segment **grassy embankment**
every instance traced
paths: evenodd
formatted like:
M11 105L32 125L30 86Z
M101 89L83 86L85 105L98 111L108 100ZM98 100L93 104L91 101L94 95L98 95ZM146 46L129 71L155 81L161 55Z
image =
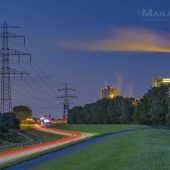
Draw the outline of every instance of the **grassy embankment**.
M16 130L14 129L1 128L0 135L0 151L4 150L5 149L18 146L22 143L28 142L27 141L27 139Z
M31 127L29 127L25 126L27 127L22 127L22 133L32 139L36 142L41 142L48 141L61 138L62 136L63 138L63 135L50 133L37 130Z
M17 148L26 145L35 144L33 143L38 143L46 141L48 141L56 139L63 137L63 135L48 133L40 131L37 130L29 126L22 126L19 132L15 130L10 130L9 133L4 133L4 135L8 136L5 139L7 140L0 140L0 151L4 149Z
M91 133L95 135L99 135L111 132L115 132L127 129L137 129L146 128L145 126L135 125L73 125L57 124L59 125L54 125L51 127L59 129L65 129L69 130L78 131L89 133ZM31 155L29 156L18 160L10 163L5 166L7 166L23 161L45 154L55 151L55 150L60 148L65 147L74 143L77 143L77 141L75 142L74 140L74 142L58 147L45 151Z
M122 130L129 129L133 129L143 128L143 126L137 125L69 125L61 124L59 125L53 125L52 128L63 129L71 130L75 131L79 131L88 133L96 135L100 135L105 133L121 131ZM71 145L80 141L73 141L73 142L51 149L41 152L28 156L6 164L0 167L3 168L20 162L37 157L54 151L61 148Z
M136 125L120 124L55 124L51 126L51 128L62 129L68 130L81 132L93 134L95 135L99 135L107 133L119 131L127 129L135 130L143 128L147 127L146 126L140 125Z
M87 170L95 170L99 169L106 170L159 170L168 170L170 166L170 130L166 129L159 129L143 126L129 126L129 128L137 128L137 130L109 138L98 143L90 145L84 148L78 150L66 155L60 156L59 158L55 158L49 161L43 162L41 165L33 167L32 170L39 170L43 169L50 170L55 170L59 169L65 170L69 169L70 170ZM119 129L123 129L124 125L62 125L57 126L57 128L68 129L74 129L87 132L99 133L103 133ZM126 129L129 125L125 125Z

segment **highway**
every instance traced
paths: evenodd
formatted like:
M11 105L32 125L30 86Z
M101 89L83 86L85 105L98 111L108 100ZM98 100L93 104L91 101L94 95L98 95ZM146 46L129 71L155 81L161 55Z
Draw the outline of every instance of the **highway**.
M62 155L66 155L79 149L84 148L88 146L102 141L105 140L109 139L111 137L120 135L128 132L132 130L122 130L124 131L114 132L110 133L101 135L102 136L97 136L93 138L88 139L82 142L69 146L62 149L57 150L53 152L36 158L23 162L20 163L7 168L4 170L28 170L33 167L37 165L41 164L47 161L61 156ZM60 168L56 166L55 169L60 169Z
M46 142L38 143L40 144L35 144L27 146L25 146L21 148L13 149L6 151L1 151L0 154L0 165L6 164L7 163L11 161L19 159L32 154L46 150L69 143L73 141L79 140L84 138L87 137L86 135L81 133L70 131L64 130L54 129L43 127L37 124L35 124L34 127L35 128L38 130L44 131L44 132L60 134L65 135L65 137L58 139Z

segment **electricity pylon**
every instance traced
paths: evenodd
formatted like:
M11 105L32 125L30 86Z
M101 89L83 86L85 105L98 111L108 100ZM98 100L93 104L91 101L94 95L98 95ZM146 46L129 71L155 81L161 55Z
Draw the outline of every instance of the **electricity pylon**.
M69 110L69 106L71 103L69 99L76 98L78 97L76 96L75 96L70 93L71 91L75 91L75 89L67 87L71 84L65 83L64 82L64 87L60 89L57 90L60 92L64 91L62 92L64 93L60 96L55 97L58 99L63 99L63 104L62 102L63 106L63 117L62 117L64 121L67 117L68 111Z
M1 80L1 113L11 112L12 111L12 107L11 88L11 74L14 75L14 76L20 74L18 75L28 74L28 73L14 69L10 67L10 56L18 56L18 63L20 63L20 57L26 55L30 57L30 64L31 62L31 55L28 53L21 52L14 49L9 49L9 39L12 38L23 38L24 42L24 47L25 45L25 36L20 35L8 32L8 29L20 28L20 27L9 25L5 22L1 25L0 24L0 29L2 29L2 31L0 34L0 38L2 38L2 47L0 51L1 60L2 64L2 67L0 68Z

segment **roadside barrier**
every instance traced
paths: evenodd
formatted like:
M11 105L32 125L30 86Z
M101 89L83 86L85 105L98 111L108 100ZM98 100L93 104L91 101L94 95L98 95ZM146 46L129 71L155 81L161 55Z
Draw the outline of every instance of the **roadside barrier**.
M5 151L5 149L1 151L0 152L0 156L4 155L5 154L9 154L17 152L24 151L35 148L40 147L46 146L52 144L56 143L60 143L65 142L71 140L71 141L75 139L80 137L81 135L81 134L77 132L73 132L65 130L53 129L42 127L37 124L35 125L38 129L39 128L42 130L46 131L50 132L49 131L58 133L62 133L66 135L68 135L68 136L58 139L56 139L48 141L42 142L40 140L40 143L35 143L30 145L26 145L24 146L20 144L17 146L16 144L16 147L8 149L8 147Z

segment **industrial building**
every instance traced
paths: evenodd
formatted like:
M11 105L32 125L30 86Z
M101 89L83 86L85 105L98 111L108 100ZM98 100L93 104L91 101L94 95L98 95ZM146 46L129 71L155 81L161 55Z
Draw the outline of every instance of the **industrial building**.
M152 78L152 87L160 87L162 85L169 85L170 87L170 77L163 77L165 78L159 77L154 77L156 78Z
M102 90L101 98L104 99L112 99L117 97L118 95L119 97L119 92L118 88L113 87L109 85L110 86L108 86L103 89Z

